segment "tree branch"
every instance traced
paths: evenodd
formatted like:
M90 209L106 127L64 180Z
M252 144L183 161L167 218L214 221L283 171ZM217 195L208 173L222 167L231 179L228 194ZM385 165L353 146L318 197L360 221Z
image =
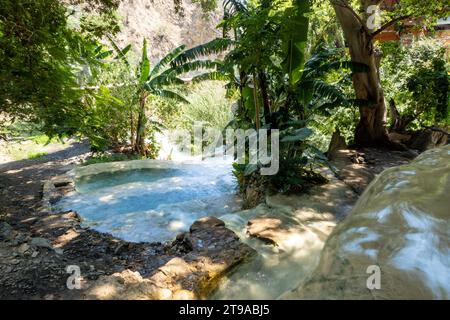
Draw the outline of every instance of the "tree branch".
M397 22L410 18L413 15L409 14L411 15L406 15L398 17L386 23L377 30L372 33L371 32L371 37L373 38L391 26Z
M362 29L369 35L370 33L366 26L365 22L363 20L345 0L332 0L331 3L338 6L345 8L350 11L352 15L356 18L361 25Z

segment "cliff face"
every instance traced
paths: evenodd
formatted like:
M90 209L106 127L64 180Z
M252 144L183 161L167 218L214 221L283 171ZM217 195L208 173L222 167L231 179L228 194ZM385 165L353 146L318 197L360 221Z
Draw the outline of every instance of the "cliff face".
M183 1L184 13L181 15L175 12L174 4L172 0L128 0L121 3L119 10L122 20L123 25L122 30L116 37L117 41L122 47L132 43L135 55L140 56L140 48L142 48L142 43L144 36L149 41L149 54L154 61L160 58L177 46L184 44L190 47L206 42L220 36L221 32L215 28L222 18L222 9L220 8L211 13L204 14L198 4L194 4L189 0Z

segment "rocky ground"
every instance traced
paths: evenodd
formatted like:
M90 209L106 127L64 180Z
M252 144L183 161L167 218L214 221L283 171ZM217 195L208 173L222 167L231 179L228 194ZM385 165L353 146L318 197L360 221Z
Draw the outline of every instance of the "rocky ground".
M179 236L172 244L143 244L129 243L101 233L81 228L76 213L53 214L42 207L42 187L44 182L68 171L89 155L89 146L84 143L72 143L69 147L65 147L40 159L7 162L0 165L0 299L55 299L176 298L204 298L213 288L218 278L252 254L253 250L240 242L236 235L225 227L220 220L206 220L191 228L190 232ZM382 171L385 167L397 165L410 161L404 154L395 154L370 149L355 151L343 150L335 162L341 175L341 179L355 191L362 191L376 174ZM67 270L67 266L79 266L82 278L81 290L68 290L67 283L70 274ZM256 220L249 230L256 234L255 229L261 221Z

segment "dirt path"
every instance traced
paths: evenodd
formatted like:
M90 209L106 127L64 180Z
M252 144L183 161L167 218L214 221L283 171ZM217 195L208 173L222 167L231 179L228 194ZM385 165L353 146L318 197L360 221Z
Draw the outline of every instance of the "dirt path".
M333 157L332 162L338 170L337 174L339 179L348 185L353 191L359 195L361 195L373 179L384 170L389 168L409 163L416 155L410 152L394 151L389 151L371 148L363 148L365 149L351 150L348 149L337 151Z

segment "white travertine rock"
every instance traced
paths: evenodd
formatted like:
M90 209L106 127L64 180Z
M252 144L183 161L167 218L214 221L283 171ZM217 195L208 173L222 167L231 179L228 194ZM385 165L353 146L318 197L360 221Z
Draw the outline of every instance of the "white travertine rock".
M385 170L371 184L359 200L350 214L333 232L326 242L319 265L311 277L295 290L282 297L288 299L418 299L450 299L450 145L426 152L409 164ZM373 283L369 277L375 272L367 273L369 266L377 266L381 269L380 288L369 290L366 282Z

